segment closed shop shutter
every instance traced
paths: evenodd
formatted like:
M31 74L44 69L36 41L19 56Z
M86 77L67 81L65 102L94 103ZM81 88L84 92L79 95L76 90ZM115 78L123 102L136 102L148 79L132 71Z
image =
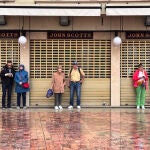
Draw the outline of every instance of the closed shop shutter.
M121 48L121 54L120 52L121 60L121 69L120 67L121 75L121 105L128 105L132 106L136 104L135 91L135 90L133 87L132 77L134 72L137 67L139 63L142 63L147 72L149 73L150 65L150 41L139 41L129 40L131 41L126 41L122 43ZM148 89L146 96L146 105L149 105L150 93Z
M20 48L18 42L18 40L17 39L13 40L6 39L4 40L1 39L0 42L0 50L1 48L0 55L0 68L2 68L7 62L7 60L12 60L14 67L17 71L18 67L18 66L20 62ZM12 106L16 106L17 99L16 98L16 94L14 90L14 86L13 85L12 98ZM2 97L2 88L0 85L0 97ZM6 100L7 102L7 99Z
M50 87L52 75L56 70L57 65L63 65L63 71L65 72L66 78L72 63L72 61L77 60L80 66L84 71L86 75L86 79L82 86L81 98L81 102L82 106L100 106L104 104L110 105L110 64L111 50L110 41L104 40L46 40L30 40L30 79L31 83L30 102L30 106L54 106L54 97L46 99L45 95L48 88ZM63 105L66 106L69 104L69 90L66 86L63 96Z

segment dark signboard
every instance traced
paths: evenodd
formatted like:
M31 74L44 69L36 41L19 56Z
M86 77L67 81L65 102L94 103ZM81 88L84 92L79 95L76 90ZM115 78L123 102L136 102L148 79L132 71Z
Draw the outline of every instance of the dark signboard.
M126 34L126 39L150 39L150 31L127 31Z
M20 32L18 31L1 31L0 29L0 38L19 38L20 34Z
M50 39L93 39L93 32L89 31L49 31L47 34L47 38Z

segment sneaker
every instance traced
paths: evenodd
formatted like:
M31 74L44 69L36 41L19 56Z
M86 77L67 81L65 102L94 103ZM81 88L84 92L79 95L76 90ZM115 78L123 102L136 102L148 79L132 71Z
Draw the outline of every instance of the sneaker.
M140 106L137 106L137 109L140 109Z
M142 107L143 111L145 108L143 105Z
M24 105L23 109L27 109L26 105L25 107Z
M17 107L18 111L20 108L18 105Z
M67 109L73 109L73 106L71 105L67 107L69 108Z
M3 107L1 108L4 110L7 108Z
M54 109L57 110L59 109L58 106L55 106Z
M64 108L60 105L59 108L61 110Z
M80 107L78 104L77 109L81 109L81 105Z

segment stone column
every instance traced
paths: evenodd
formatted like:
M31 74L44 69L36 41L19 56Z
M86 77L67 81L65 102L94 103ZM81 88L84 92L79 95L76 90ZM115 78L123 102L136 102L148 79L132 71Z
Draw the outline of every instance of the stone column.
M115 46L112 41L113 41L113 39L112 37L111 44L111 104L112 108L113 106L115 107L120 106L120 46Z
M27 43L22 45L20 45L20 64L24 64L25 68L25 69L28 73L29 77L29 83L30 81L30 73L29 75L30 71L30 43L29 45L30 42L29 37L29 33L26 33ZM26 105L29 106L29 92L27 92L26 99Z

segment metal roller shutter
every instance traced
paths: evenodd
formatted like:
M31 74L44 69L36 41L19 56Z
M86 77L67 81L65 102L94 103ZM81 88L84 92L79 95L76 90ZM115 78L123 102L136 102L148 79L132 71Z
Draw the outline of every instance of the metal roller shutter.
M86 78L82 88L81 98L81 102L82 106L101 106L104 102L110 105L110 66L111 48L110 41L104 40L47 40L30 40L30 80L31 84L30 101L30 106L53 106L53 98L47 100L45 97L46 92L50 85L53 72L55 72L58 64L63 66L63 70L67 76L69 69L72 65L71 66L72 61L77 60L80 66L84 71L86 75ZM69 103L69 90L66 86L63 96L63 105L67 106Z

